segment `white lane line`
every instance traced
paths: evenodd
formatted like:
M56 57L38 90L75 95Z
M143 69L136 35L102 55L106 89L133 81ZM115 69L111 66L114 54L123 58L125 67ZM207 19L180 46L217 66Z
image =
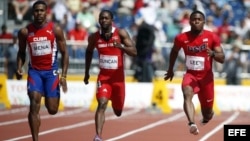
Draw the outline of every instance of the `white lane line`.
M44 115L39 118L44 119L55 118L60 117L68 115L71 115L86 111L88 109L79 108L81 109L76 109L71 111L59 112L58 114L54 115ZM0 122L0 126L2 126L14 124L25 122L28 122L28 119L27 118L23 118L23 119L14 120L2 122Z
M184 112L180 112L182 113L179 113L166 119L160 120L156 122L149 124L143 127L139 128L135 130L133 130L129 132L123 134L119 136L108 139L105 141L116 141L118 140L126 137L137 133L140 132L153 128L160 125L165 124L165 123L174 121L184 116Z
M24 112L28 110L28 108L27 107L23 107L23 108L12 109L10 110L2 111L0 112L0 116L5 115L13 114L21 112Z
M93 120L89 120L87 121L86 121L70 125L66 126L63 126L55 128L49 130L43 131L39 133L39 136L52 133L55 132L61 131L63 130L67 130L80 127L85 126L90 124L94 124L95 121ZM114 115L106 117L106 120L113 120L127 116L135 114L139 112L140 111L142 110L139 109L134 109L124 112L123 113L122 117L117 117ZM6 141L17 141L23 139L29 138L32 136L30 135L24 135L26 136L22 136L18 137L5 140Z
M236 119L239 115L240 113L239 112L235 112L232 116L231 115L229 119L228 117L228 119L217 126L212 130L209 132L198 141L204 141L211 137L211 136L217 132L224 127L224 125L229 123Z

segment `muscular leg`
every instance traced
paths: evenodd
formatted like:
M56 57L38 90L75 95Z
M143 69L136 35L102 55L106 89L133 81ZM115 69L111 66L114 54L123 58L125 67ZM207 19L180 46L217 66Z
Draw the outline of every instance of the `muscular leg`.
M214 90L213 92L214 87L213 83L207 83L209 84L205 84L204 87L198 96L199 98L200 103L201 107L201 111L203 118L201 121L201 125L204 125L209 122L212 118L214 114L213 108L214 100L213 102L214 98Z
M194 95L193 93L193 89L189 86L187 86L184 88L183 89L184 103L183 108L184 106L184 111L186 115L189 122L190 123L194 123L195 111L194 105L192 101L193 95Z
M190 129L189 127L189 132L192 134L196 135L200 132L199 131L195 123L195 118L194 120L195 114L195 110L194 105L192 101L192 100L194 93L192 88L193 87L187 86L183 88L184 104L183 103L184 111L189 122L189 124L188 122Z
M40 94L37 92L32 92L28 94L29 96L30 104L28 118L30 128L32 136L33 141L38 141L38 136L40 124L41 123L40 118L39 112L40 110L41 94Z
M105 121L105 111L107 107L108 101L109 100L105 98L101 98L99 99L98 100L98 105L95 115L95 120L96 134L101 137L102 133L103 126Z
M45 105L47 109L49 114L54 115L58 112L59 102L60 102L60 98L56 97L52 97L54 98L45 98Z

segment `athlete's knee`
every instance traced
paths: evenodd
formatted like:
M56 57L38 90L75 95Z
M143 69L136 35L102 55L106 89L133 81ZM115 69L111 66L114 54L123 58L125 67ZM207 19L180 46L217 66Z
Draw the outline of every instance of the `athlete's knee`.
M114 112L116 116L120 117L122 114L122 110L118 110L114 109Z
M58 107L60 106L56 105L46 105L48 113L52 115L55 115L58 111Z
M182 89L183 93L184 100L189 100L187 99L191 100L194 94L193 91L192 87L188 86L187 86Z
M58 112L58 109L56 108L48 108L47 110L49 114L54 115Z
M107 100L99 100L98 103L98 110L105 110L107 106L108 102Z

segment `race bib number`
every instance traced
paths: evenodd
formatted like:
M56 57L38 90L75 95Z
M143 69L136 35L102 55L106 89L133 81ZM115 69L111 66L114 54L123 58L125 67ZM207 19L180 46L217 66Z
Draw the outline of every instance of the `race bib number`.
M50 54L52 50L51 47L50 41L42 41L38 42L34 42L30 43L30 44L32 51L32 55L35 56L40 56Z
M192 70L204 70L204 68L205 58L203 57L190 56L186 56L186 65L187 69Z
M107 69L117 69L118 67L118 56L101 55L100 56L99 62L100 68Z

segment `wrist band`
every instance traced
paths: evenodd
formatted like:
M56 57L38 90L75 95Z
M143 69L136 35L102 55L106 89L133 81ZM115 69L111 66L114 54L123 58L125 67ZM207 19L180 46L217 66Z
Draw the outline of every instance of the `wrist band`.
M66 79L66 76L61 76L62 79Z
M211 57L215 57L215 52L213 51L211 55Z
M121 43L121 48L125 48L126 47L122 44Z

